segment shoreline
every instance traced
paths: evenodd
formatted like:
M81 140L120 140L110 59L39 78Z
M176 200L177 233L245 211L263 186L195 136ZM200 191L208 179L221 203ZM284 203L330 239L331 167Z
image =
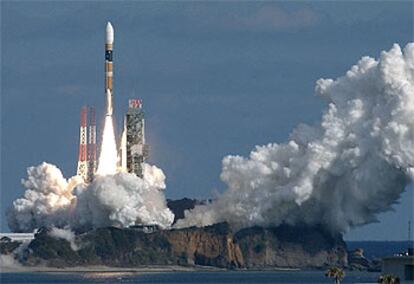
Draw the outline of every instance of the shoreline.
M189 266L167 265L161 265L130 267L118 267L99 265L86 266L62 267L30 266L17 265L15 266L0 266L0 273L54 273L61 274L69 273L67 274L76 273L109 273L107 274L116 273L152 273L175 272L287 272L310 271L322 271L325 269L310 268L306 269L274 267L230 269L207 266ZM380 273L375 271L359 271L361 272Z
M66 267L60 268L56 267L34 266L29 266L18 265L14 266L0 266L0 273L33 273L37 272L42 273L148 273L171 272L227 272L231 271L236 272L260 272L283 271L301 271L301 269L295 268L272 268L272 267L257 269L236 269L232 270L230 269L207 266L179 266L175 265L157 266L123 267L114 267L101 265L91 266L84 266Z
M114 267L101 265L91 266L87 266L63 267L61 268L57 267L35 266L28 266L18 265L13 267L7 266L0 266L0 273L14 273L25 272L58 273L126 273L149 272L183 272L206 271L227 271L224 269L213 267L201 267L195 266L196 267L177 266L173 265L169 266L152 266L130 267Z

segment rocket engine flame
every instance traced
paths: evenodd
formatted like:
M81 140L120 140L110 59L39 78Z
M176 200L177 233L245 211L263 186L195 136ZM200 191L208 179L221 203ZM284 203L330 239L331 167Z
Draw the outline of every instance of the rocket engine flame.
M99 158L98 168L96 174L101 176L108 175L113 175L117 173L117 151L115 135L114 131L113 120L111 115L107 115L105 118L105 122L103 134L102 139L101 150Z
M112 99L112 94L110 90L108 88L106 94L107 99L106 104L106 115L108 116L112 116L113 112Z

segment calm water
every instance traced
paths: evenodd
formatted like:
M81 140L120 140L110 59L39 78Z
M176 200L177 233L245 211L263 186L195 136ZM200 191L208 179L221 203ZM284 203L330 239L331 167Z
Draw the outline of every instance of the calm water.
M245 283L287 283L291 284L308 283L318 284L327 283L333 283L333 281L324 277L323 271L305 271L295 272L292 271L288 272L190 272L158 273L69 273L65 274L57 273L0 273L0 283L103 283L195 283L199 284L206 283L232 283L236 284ZM356 272L348 272L342 283L376 283L379 273Z
M363 248L364 252L364 256L369 259L381 258L387 256L393 255L397 253L406 252L409 247L414 247L414 241L346 241L348 250L353 250L357 248Z

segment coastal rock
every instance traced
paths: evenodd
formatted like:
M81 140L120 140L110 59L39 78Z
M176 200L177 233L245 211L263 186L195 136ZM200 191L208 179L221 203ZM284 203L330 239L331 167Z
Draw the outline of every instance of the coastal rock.
M167 237L171 245L171 248L174 254L185 256L188 264L192 264L208 266L213 266L231 268L244 267L244 262L243 257L239 246L233 242L233 234L230 227L227 223L222 223L202 228L191 227L191 228L166 231L161 232Z
M79 234L73 240L61 239L51 236L49 229L45 228L38 232L26 251L24 263L27 265L68 266L97 265L132 267L147 265L176 265L189 266L198 265L232 269L243 268L259 269L264 268L323 268L334 265L341 266L347 266L346 246L340 235L333 236L319 227L302 227L283 225L276 228L264 228L256 227L244 229L234 233L228 223L221 223L201 228L193 227L181 229L165 230L144 230L140 227L120 229L112 227L96 229L85 233Z
M17 241L13 241L9 238L8 237L4 237L0 239L0 254L6 255L10 254L22 244L22 242Z
M355 250L348 252L348 268L352 270L367 271L377 271L377 272L381 271L381 269L382 263L380 259L374 259L371 261L364 256L364 250L361 248L356 248Z
M52 266L102 265L130 267L145 265L201 265L228 268L242 267L244 264L242 255L238 246L234 245L232 232L228 224L223 223L203 228L191 228L175 230L162 230L149 233L134 228L122 229L112 227L101 228L77 235L74 241L78 249L74 250L66 239L57 239L50 236L49 229L42 229L35 235L35 239L30 244L26 264L31 265L37 265L41 263Z
M282 225L275 228L268 228L254 227L241 230L235 234L236 243L239 244L244 256L246 267L251 268L275 267L288 268L322 268L330 266L339 266L343 267L347 265L347 258L346 245L341 235L333 236L321 227L297 226Z

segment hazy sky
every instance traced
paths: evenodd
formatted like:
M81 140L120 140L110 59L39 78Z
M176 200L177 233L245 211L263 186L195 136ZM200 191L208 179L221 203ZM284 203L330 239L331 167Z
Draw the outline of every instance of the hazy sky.
M143 98L146 115L146 132L150 150L150 161L163 169L167 177L167 198L191 197L207 198L224 189L224 185L220 182L221 160L227 154L247 155L255 145L287 141L290 131L300 122L317 123L326 104L314 95L314 82L320 78L335 78L343 74L363 56L368 55L377 58L382 50L391 48L394 42L403 46L413 40L413 2L370 1L362 2L306 1L294 2L219 2L57 1L1 1L1 231L7 230L4 212L14 199L24 192L19 181L26 176L26 168L47 161L59 166L67 177L75 174L78 151L79 114L82 104L95 104L98 109L98 120L102 120L104 102L104 42L106 21L111 20L115 29L114 62L114 99L116 120L119 128L130 97ZM407 239L407 222L413 215L414 191L410 187L392 212L380 215L381 222L354 230L347 235L347 239Z

